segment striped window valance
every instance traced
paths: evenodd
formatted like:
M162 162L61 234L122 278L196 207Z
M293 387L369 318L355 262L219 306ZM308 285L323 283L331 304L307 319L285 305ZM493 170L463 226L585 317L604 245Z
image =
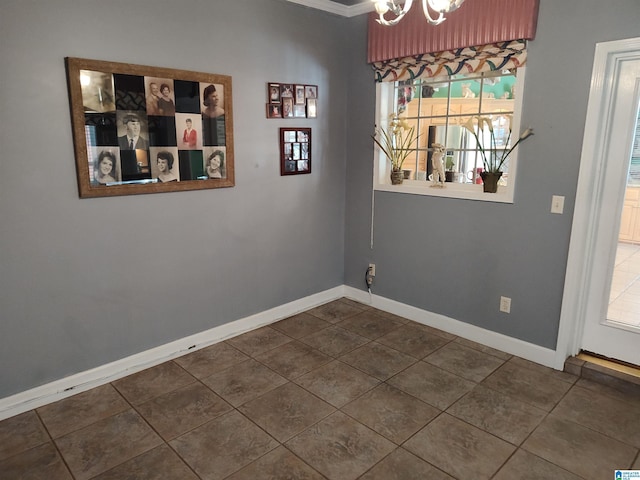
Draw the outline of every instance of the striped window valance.
M526 40L515 40L479 46L474 46L434 53L429 53L397 59L376 62L372 63L377 82L398 81L444 77L454 75L506 70L521 67L526 63Z

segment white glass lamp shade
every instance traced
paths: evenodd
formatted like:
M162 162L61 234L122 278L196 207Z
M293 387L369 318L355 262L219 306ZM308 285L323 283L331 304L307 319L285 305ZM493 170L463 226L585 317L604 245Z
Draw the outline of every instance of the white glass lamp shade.
M455 10L461 6L464 0L427 0L429 6L435 11L441 13L446 13L451 12Z
M388 5L386 0L373 0L375 7L376 12L380 15L384 15L389 9Z

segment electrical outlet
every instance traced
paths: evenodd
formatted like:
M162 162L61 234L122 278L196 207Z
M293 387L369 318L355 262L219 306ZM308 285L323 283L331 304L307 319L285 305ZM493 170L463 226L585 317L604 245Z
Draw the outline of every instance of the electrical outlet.
M500 298L500 311L506 313L510 313L511 305L511 298L502 296Z
M375 275L375 264L369 264L369 265L365 273L365 280L367 288L370 289L373 283Z
M559 214L563 214L565 196L552 195L552 200L551 213Z

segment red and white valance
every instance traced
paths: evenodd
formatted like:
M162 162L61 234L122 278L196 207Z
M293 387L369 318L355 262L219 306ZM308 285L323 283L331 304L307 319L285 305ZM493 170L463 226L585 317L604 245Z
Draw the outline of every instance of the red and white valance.
M418 79L444 77L459 74L465 74L507 70L523 66L526 62L526 40L521 40L510 41L485 45L468 47L434 53L430 53L397 59L376 62L372 64L377 82L413 80Z
M368 34L368 62L372 63L395 59L400 59L433 52L453 51L467 47L483 45L491 45L520 39L531 40L535 38L539 5L539 0L466 0L461 7L447 15L446 21L436 26L428 24L423 14L421 2L417 1L403 19L396 26L383 26L376 22L377 15L373 12L369 15Z

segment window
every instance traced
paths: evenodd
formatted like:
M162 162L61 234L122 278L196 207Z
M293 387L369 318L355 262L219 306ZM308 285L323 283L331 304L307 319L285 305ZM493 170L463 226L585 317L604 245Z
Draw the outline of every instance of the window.
M403 165L405 180L402 185L390 185L390 167L384 155L376 149L377 160L374 187L379 190L503 202L512 202L516 171L517 149L512 152L503 168L504 174L497 194L486 194L482 192L481 179L478 174L483 167L482 156L474 136L463 126L473 117L481 116L491 120L496 149L509 148L518 138L520 130L519 119L523 86L524 68L481 73L459 74L445 77L378 83L377 126L387 128L390 115L396 114L415 127L420 136L415 149ZM445 164L446 188L432 188L429 179L432 170L431 157L433 143L440 143L446 147ZM478 135L486 150L491 138L491 132L486 124ZM510 138L510 127L514 133Z

